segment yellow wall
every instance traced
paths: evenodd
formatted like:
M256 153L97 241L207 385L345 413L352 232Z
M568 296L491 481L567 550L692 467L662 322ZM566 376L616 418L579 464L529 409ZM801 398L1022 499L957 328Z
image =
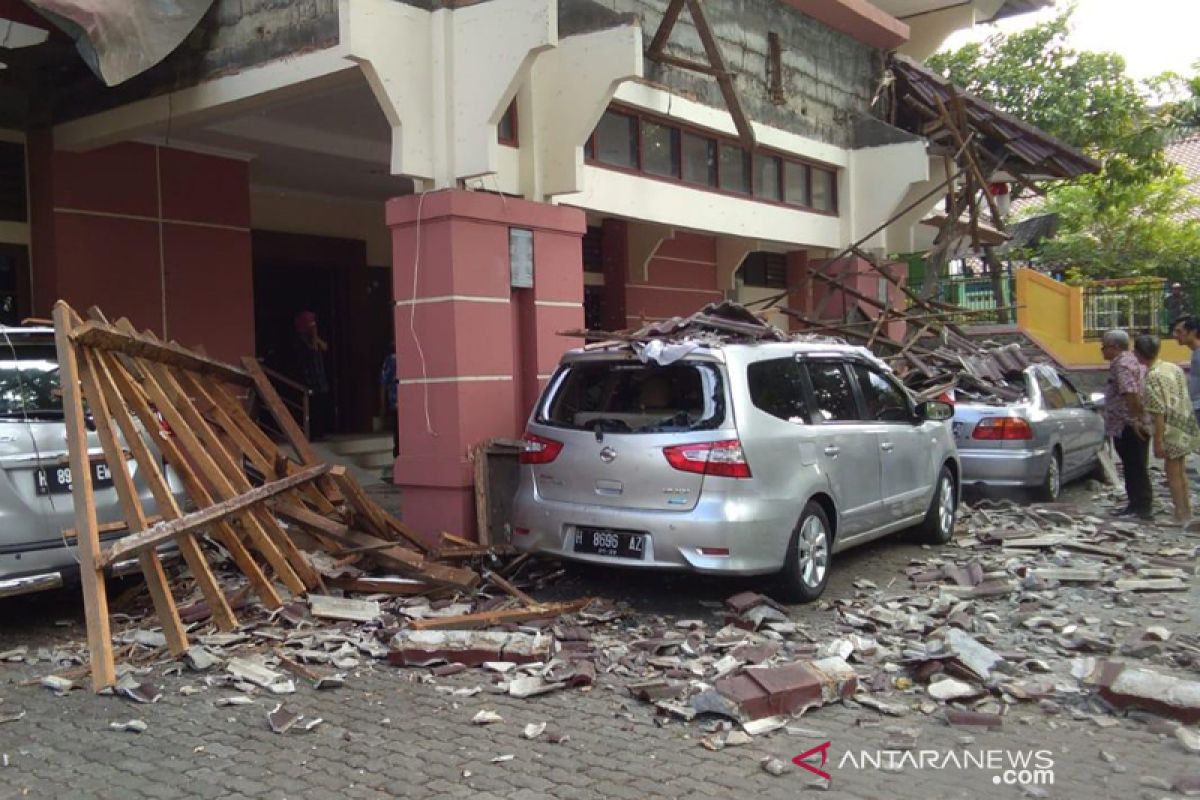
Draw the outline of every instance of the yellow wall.
M1017 322L1019 329L1067 369L1092 369L1105 367L1106 363L1100 352L1100 341L1095 339L1085 340L1083 334L1083 301L1081 288L1061 283L1033 270L1019 269L1016 274ZM1187 364L1191 355L1190 351L1169 338L1163 338L1161 357L1174 363Z

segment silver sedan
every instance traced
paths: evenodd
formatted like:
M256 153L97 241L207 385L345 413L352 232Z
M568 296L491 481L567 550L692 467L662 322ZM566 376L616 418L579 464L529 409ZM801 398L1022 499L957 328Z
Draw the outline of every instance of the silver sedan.
M1064 483L1097 471L1105 434L1103 418L1092 401L1079 393L1067 377L1049 365L1033 365L1022 372L1026 397L1018 403L1003 405L960 403L955 406L953 430L962 465L964 486L975 484L999 487L1017 487L1035 490L1041 500L1056 500Z

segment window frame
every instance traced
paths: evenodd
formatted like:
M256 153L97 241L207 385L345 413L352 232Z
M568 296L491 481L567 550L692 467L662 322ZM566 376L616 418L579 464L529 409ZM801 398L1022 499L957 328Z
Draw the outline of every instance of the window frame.
M737 138L624 104L613 103L603 112L634 118L636 132L635 165L630 167L611 164L596 159L595 128L583 144L586 165L727 196L822 216L840 217L838 186L840 169L835 165L801 157L766 147L756 147L747 151ZM674 175L667 176L649 172L644 169L642 138L642 120L676 130L679 137ZM683 137L687 134L716 143L716 162L714 166L715 184L699 183L683 179ZM720 154L722 146L733 146L742 150L748 163L749 177L746 193L721 188ZM778 200L756 194L755 167L755 155L777 159L776 193ZM788 163L805 167L806 206L786 201L786 172ZM827 211L812 206L814 174L818 171L830 174L830 207Z
M757 360L746 365L746 384L751 406L760 413L785 424L794 425L814 425L814 409L811 403L811 388L806 367L804 362L792 356L782 356ZM783 418L771 412L756 402L751 384L751 370L762 365L777 365L785 362L791 365L796 371L801 394L800 403L804 408L804 413L799 418L801 422L795 422L790 418Z
M501 145L510 147L519 148L520 144L519 139L519 110L515 96L502 116L501 121L511 114L512 126L512 137L505 137L501 132L501 124L497 123L497 142Z
M864 401L858 388L856 377L850 367L855 361L842 357L829 357L827 358L804 358L799 360L803 370L803 381L807 396L806 400L812 420L811 424L820 426L829 425L839 426L854 425L861 425L867 422L864 418L866 414ZM846 378L852 401L856 410L856 418L847 420L828 420L823 417L820 404L817 399L811 372L813 366L835 365L841 369Z
M861 413L864 422L877 424L910 426L918 421L913 400L901 383L891 376L874 366L864 361L853 361L849 363L857 386L862 409ZM903 420L897 420L874 418L868 418L871 406L867 396L868 386L864 386L857 372L858 368L877 375L898 392L905 402L907 418Z

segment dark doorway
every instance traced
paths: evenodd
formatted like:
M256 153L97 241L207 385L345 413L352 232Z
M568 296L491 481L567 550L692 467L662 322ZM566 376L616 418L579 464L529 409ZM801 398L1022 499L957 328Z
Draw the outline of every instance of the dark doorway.
M313 419L313 430L341 434L370 431L377 377L369 363L373 334L364 317L369 289L364 241L262 231L252 232L253 249L255 322L257 356L269 367L294 380L303 382L303 373L297 364L295 318L302 310L316 313L320 335L330 346L325 356L325 369L331 388L330 401L323 410L314 407L313 414L324 413L324 419Z
M28 250L24 245L0 244L0 324L14 326L29 316L31 307Z

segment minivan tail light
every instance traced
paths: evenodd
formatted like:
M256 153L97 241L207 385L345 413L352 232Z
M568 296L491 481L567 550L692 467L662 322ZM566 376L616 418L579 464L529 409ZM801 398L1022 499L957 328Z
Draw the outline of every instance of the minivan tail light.
M1033 440L1033 431L1029 423L1024 419L1009 417L985 417L978 422L974 428L972 438L978 440L998 441L1021 440Z
M669 464L674 468L681 471L730 478L752 478L750 469L739 440L725 440L714 442L706 442L678 445L664 448L663 452Z
M554 461L563 448L563 443L547 438L538 436L527 432L522 439L522 449L518 459L521 464L545 464Z

